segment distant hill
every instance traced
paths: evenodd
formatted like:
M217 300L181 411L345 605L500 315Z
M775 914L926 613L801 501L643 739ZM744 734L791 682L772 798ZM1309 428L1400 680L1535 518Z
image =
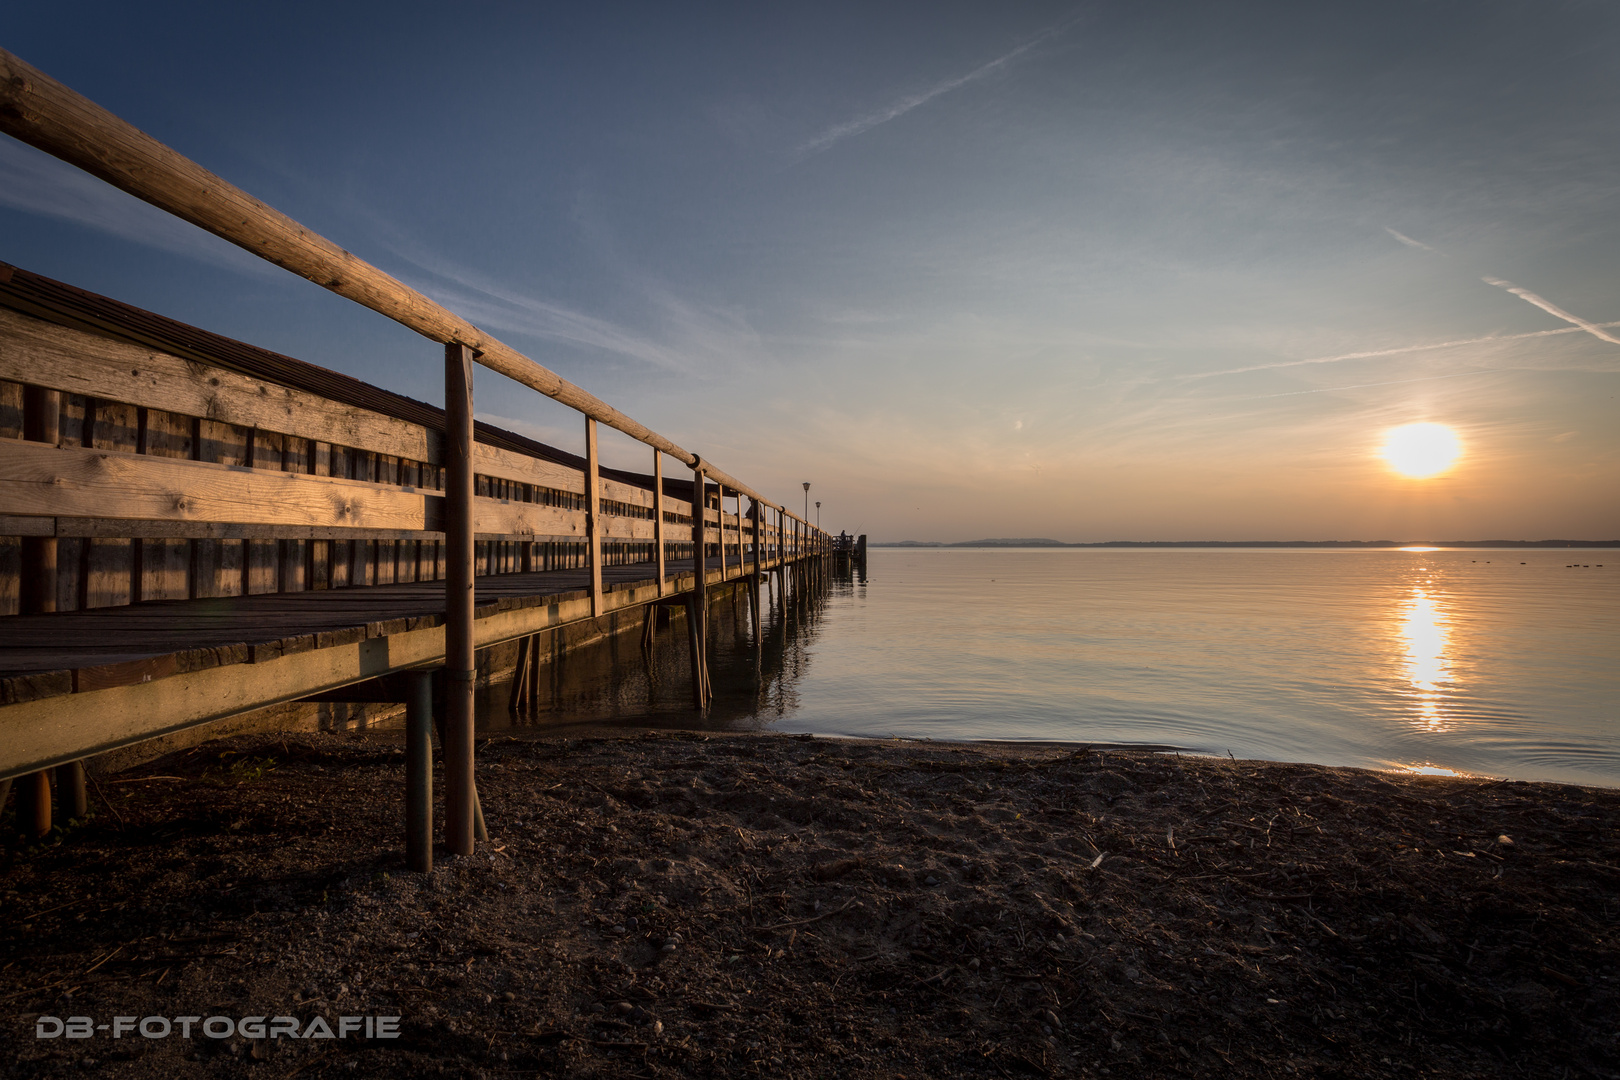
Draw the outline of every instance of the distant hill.
M994 538L952 543L944 546L957 547L1061 547L1078 546L1047 538Z
M868 547L887 548L1231 548L1365 548L1379 549L1425 546L1448 548L1609 548L1620 547L1620 540L1601 541L1556 539L1531 541L1509 540L1384 540L1286 541L1264 540L1242 541L1113 541L1090 543L1067 543L1047 538L997 538L952 543L910 540L891 542L870 543Z

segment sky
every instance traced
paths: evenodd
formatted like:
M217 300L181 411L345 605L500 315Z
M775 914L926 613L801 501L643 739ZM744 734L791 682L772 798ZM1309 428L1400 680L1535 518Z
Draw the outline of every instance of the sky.
M821 499L821 525L886 541L1027 537L1096 540L1620 538L1620 7L1604 2L875 4L12 4L0 8L1 46L754 487L790 506ZM3 135L0 139L0 259L435 403L443 400L440 347ZM580 451L579 415L487 371L474 392L480 417ZM1379 453L1388 429L1415 421L1447 425L1463 449L1453 469L1425 480L1397 476ZM606 463L649 470L652 451L616 433L603 434Z

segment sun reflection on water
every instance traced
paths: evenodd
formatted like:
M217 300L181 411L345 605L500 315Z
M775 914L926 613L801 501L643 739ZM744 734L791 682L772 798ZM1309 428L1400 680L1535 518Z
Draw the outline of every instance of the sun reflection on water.
M1417 725L1430 732L1447 731L1448 725L1441 708L1446 686L1453 680L1447 657L1449 638L1446 617L1438 602L1424 589L1415 587L1404 605L1399 633L1403 644L1407 678L1418 701Z

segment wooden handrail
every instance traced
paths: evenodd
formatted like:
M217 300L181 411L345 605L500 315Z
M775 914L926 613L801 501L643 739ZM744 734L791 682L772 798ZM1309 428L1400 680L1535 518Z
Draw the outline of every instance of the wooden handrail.
M442 344L459 343L473 348L477 362L694 467L701 465L706 477L807 525L807 521L541 365L441 305L233 185L7 51L0 48L0 131L84 170L118 188Z

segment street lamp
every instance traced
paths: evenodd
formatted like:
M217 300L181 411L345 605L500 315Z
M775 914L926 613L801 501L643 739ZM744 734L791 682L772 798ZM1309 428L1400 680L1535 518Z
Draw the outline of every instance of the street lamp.
M805 494L805 517L808 518L808 492L811 486L810 482L807 481L802 484Z
M819 513L821 506L821 501L817 500L815 504L817 511L816 524L819 531L819 527L820 529L819 520Z

